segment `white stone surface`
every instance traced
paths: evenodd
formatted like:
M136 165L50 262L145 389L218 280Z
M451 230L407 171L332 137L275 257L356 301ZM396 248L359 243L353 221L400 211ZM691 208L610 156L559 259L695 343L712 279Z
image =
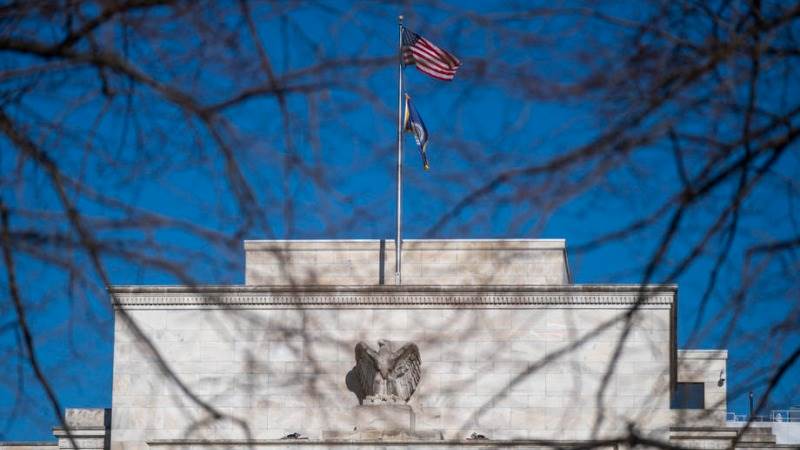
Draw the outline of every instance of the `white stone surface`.
M727 350L706 350L686 349L677 351L677 382L692 382L704 384L704 396L705 410L675 410L675 425L717 424L724 423L727 412Z
M557 285L571 283L564 240L524 239L510 240L404 240L402 265L404 284L413 285ZM245 241L245 280L247 285L288 285L299 286L322 285L395 285L395 246L393 240L288 240L257 241Z
M73 428L97 427L104 428L107 424L107 411L102 408L84 408L80 409L74 408L68 408L65 412L64 418L67 425Z
M64 420L68 429L60 426L53 428L53 434L58 440L58 449L63 450L71 450L77 448L91 450L95 449L100 450L109 448L110 411L102 408L67 408L64 414Z
M179 439L277 439L294 431L318 440L327 432L351 430L357 397L346 388L345 376L354 366L353 348L360 339L374 344L380 338L418 343L422 361L422 380L410 403L418 432L442 432L446 439L461 439L476 431L498 439L586 439L600 416L600 431L605 434L623 431L627 420L636 420L641 429L664 436L672 418L669 408L670 360L674 287L647 289L650 299L633 315L630 332L598 404L597 394L621 336L624 314L641 293L636 286L561 286L482 289L426 287L377 290L334 289L294 294L306 303L290 304L282 300L289 294L262 287L232 287L190 291L180 288L117 288L115 297L195 398L164 374L153 354L140 342L117 310L115 337L112 449L147 448L147 441ZM219 420L202 405L208 405L221 415Z

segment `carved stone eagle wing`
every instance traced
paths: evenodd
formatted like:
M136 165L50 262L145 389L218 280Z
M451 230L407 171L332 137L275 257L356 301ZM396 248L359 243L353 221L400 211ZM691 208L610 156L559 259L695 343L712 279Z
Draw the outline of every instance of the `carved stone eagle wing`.
M375 394L374 389L374 382L376 373L375 360L378 353L362 341L356 345L355 350L356 371L358 374L358 378L361 391L359 398L361 401L365 397Z
M418 346L413 343L406 343L399 349L392 354L394 365L390 376L393 380L395 394L407 402L414 392L420 380L421 374L421 361Z

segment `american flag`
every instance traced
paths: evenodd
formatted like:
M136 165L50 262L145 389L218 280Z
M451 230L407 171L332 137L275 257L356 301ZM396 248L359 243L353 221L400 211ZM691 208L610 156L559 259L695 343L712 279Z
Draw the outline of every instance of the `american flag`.
M402 32L402 61L403 65L414 65L422 72L434 78L448 81L453 79L456 71L461 65L460 61L452 54L438 47L426 39L403 27Z

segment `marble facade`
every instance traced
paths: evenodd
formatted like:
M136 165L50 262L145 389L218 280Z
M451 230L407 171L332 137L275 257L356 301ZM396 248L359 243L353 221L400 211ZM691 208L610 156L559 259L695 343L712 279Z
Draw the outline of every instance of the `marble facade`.
M620 437L631 423L646 436L667 441L673 428L689 420L694 425L725 426L725 384L718 383L728 355L723 351L678 350L676 344L677 285L613 285L572 283L564 240L441 240L404 242L403 286L394 286L394 247L391 241L359 240L355 241L246 241L245 285L217 286L116 286L111 293L115 309L114 376L108 446L114 449L286 446L376 448L386 441L412 448L475 446L474 436L485 436L491 444L519 448L541 448L543 442L580 443L591 439ZM347 378L355 366L354 347L360 340L373 344L380 339L416 343L420 352L422 376L407 406L361 405ZM689 412L670 408L671 390L679 382L705 382L706 408Z

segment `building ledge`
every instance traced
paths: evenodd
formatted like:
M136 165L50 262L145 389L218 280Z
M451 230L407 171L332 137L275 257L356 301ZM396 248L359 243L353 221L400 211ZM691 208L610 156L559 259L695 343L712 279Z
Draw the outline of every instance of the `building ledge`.
M591 306L596 307L606 305L610 307L638 305L645 307L657 306L671 308L675 303L677 288L673 285L583 285L474 287L468 286L308 286L298 287L264 286L115 286L110 290L115 307L134 308L181 307L285 307L416 307L435 306L458 307L513 307L543 305Z
M728 360L728 352L724 349L679 349L677 354L679 359L684 360Z
M374 292L387 293L454 293L465 292L474 293L537 292L550 293L554 292L569 293L614 293L639 294L676 294L678 289L677 284L581 284L559 285L503 285L481 286L447 285L421 285L405 284L400 286L386 285L353 286L345 285L309 285L296 286L272 285L115 285L110 288L111 294L184 294L197 293L220 294L247 293L313 293L317 292L336 293L370 293ZM701 352L707 350L696 350Z

